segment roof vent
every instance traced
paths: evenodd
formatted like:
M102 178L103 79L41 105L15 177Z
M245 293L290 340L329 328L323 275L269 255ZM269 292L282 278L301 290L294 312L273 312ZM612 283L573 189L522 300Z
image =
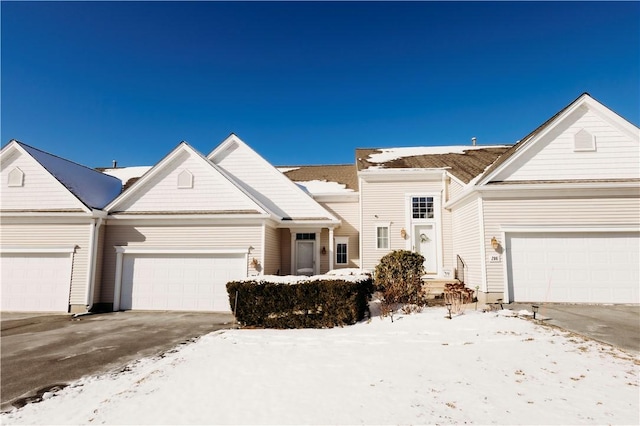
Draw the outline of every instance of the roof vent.
M117 168L117 162L116 160L112 160L112 168L115 168L113 169Z
M472 146L476 146L476 144L477 138L475 137L473 137L471 138Z
M581 151L596 151L596 143L595 136L590 133L584 129L579 130L574 136L574 151L578 152Z

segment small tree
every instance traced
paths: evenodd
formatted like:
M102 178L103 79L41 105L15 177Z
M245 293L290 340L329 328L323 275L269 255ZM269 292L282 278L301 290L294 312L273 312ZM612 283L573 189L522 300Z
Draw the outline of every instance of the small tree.
M393 313L401 304L405 312L419 310L426 305L426 295L423 288L423 283L421 278L424 274L424 256L418 253L406 250L396 250L384 256L375 269L375 285L378 292L378 297L381 302L381 316L391 315L393 321Z

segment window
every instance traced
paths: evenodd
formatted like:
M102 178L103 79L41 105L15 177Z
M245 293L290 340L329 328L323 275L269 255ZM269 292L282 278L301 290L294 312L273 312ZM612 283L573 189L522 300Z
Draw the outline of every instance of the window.
M315 240L316 238L316 237L315 233L297 233L296 236L296 240Z
M348 237L335 237L336 245L336 251L335 249L336 257L336 265L344 265L348 263Z
M389 226L376 226L376 241L377 239L376 247L379 249L389 249Z
M433 197L412 197L412 215L413 219L432 219L434 216L434 204Z

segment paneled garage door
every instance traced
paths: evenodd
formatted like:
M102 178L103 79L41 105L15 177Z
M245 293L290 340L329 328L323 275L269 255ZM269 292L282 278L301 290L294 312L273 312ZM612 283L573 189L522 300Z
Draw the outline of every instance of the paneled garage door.
M68 312L72 265L72 257L70 253L14 253L3 253L0 257L1 311L58 312Z
M225 284L229 281L246 277L246 256L242 255L181 254L177 255L165 254L126 254L123 261L121 300L120 309L155 310L207 311L231 311Z
M640 303L640 238L638 233L587 233L506 233L506 251L509 292L511 301L563 302L588 303Z

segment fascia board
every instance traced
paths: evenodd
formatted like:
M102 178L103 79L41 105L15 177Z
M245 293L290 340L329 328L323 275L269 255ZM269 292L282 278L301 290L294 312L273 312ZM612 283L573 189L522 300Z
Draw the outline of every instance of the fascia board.
M250 254L250 248L221 249L217 249L202 247L147 247L125 246L114 246L116 253L131 254Z
M316 201L321 202L334 202L338 203L355 202L359 201L359 192L355 192L351 193L346 193L342 194L328 193L324 194L320 193L316 194L312 194L312 196Z

